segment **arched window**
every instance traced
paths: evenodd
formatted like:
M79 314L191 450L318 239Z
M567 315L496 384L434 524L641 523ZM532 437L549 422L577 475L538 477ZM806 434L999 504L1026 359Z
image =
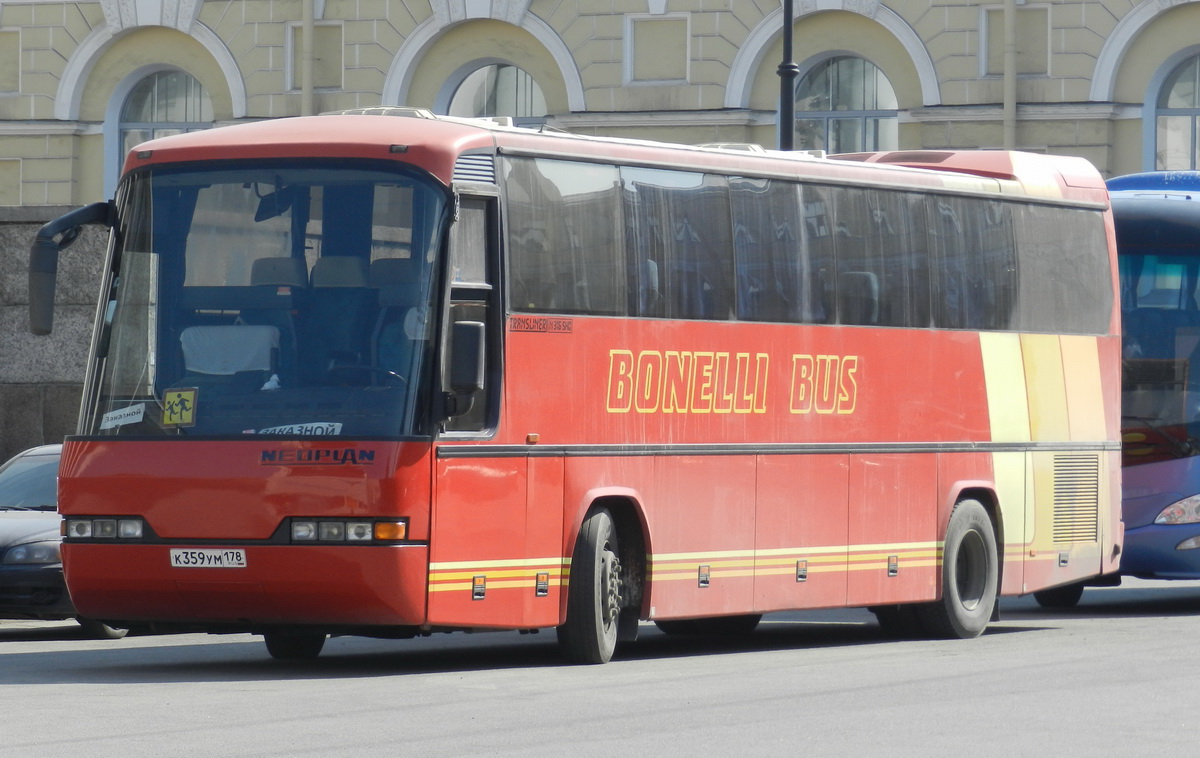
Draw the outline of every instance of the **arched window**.
M515 66L503 64L490 64L477 69L468 75L457 88L451 98L448 112L450 116L471 117L507 116L513 118L515 123L523 125L543 123L547 112L546 102L540 87L530 74Z
M884 74L873 63L857 57L839 56L823 61L803 76L795 87L795 148L800 149L819 149L834 153L896 149L898 145L897 100L894 89Z
M134 87L126 99L120 114L120 139L123 154L139 143L153 138L210 128L214 119L212 104L207 91L193 76L181 71L160 71L145 77Z
M1194 170L1198 168L1198 157L1200 153L1200 93L1200 56L1194 56L1176 67L1165 80L1156 100L1156 169L1161 170Z

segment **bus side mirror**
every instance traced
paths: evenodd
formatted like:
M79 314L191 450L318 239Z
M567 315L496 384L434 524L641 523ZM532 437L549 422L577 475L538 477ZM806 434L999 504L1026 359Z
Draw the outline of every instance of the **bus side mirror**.
M452 351L450 367L450 390L457 395L469 395L484 389L485 358L485 328L483 323L476 321L457 321L452 325Z
M38 238L31 247L29 265L29 328L34 335L48 335L52 331L58 256L59 246L52 240L45 240Z
M84 224L103 224L111 226L113 217L113 205L108 202L99 202L74 210L43 226L37 234L30 250L29 269L29 322L31 332L36 335L49 335L52 329L58 259L58 253L74 242L80 234Z

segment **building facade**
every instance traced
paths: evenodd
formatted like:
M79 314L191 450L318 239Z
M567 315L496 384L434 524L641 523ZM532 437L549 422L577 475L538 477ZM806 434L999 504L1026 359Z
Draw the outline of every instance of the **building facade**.
M507 115L572 131L697 142L752 142L776 146L784 13L780 0L617 0L605 3L563 0L27 0L0 3L0 205L78 204L111 195L125 149L149 135L243 121L381 104L421 106L440 113ZM796 146L828 149L1010 147L1082 155L1109 175L1195 162L1200 4L1189 0L1060 0L999 3L925 0L795 0L794 27Z
M50 210L110 198L127 149L148 137L245 121L376 105L408 105L456 115L495 115L576 132L699 143L752 142L774 148L778 143L785 11L779 0L109 0L1 0L0 5L0 223L6 241L0 299L0 452L59 436L66 413L3 393L79 384L95 295L88 290L94 255L65 259L59 335L50 344L25 334L24 242ZM1196 168L1200 115L1200 1L1195 0L795 0L792 25L794 77L785 88L795 108L794 146L831 151L1008 147L1085 156L1107 176L1163 168Z

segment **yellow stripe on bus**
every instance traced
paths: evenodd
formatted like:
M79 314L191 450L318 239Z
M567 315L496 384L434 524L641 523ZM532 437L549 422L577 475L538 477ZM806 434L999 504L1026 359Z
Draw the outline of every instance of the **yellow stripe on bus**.
M1093 336L1060 336L1064 373L1066 402L1072 440L1103 440L1108 439L1104 413L1097 411L1104 407L1098 338Z
M1040 334L1020 334L1026 383L1028 388L1030 432L1033 441L1058 441L1070 439L1070 430L1061 344L1058 335Z
M496 577L506 578L515 577L525 577L533 579L537 573L546 573L552 578L561 574L557 571L541 572L534 570L521 570L499 571L482 569L478 571L430 572L429 581L434 582L451 581L469 579L485 571L489 579Z
M885 543L848 546L820 546L800 548L775 548L761 551L747 550L656 554L647 555L651 581L696 581L698 568L704 565L711 578L763 577L795 574L797 561L804 561L808 574L838 573L888 569L890 559L895 558L902 569L941 566L943 543L934 541L890 544ZM563 557L431 563L429 592L470 591L474 577L486 574L489 589L508 588L528 589L537 585L537 574L548 574L549 586L562 587L568 583L570 558ZM1004 545L1005 560L1027 558L1028 545L1013 543ZM1056 553L1039 556L1046 560L1057 559Z
M979 336L988 404L991 438L992 442L1029 442L1031 437L1025 373L1023 366L1020 335L1012 333L983 332Z
M482 568L527 567L561 566L569 564L570 559L563 557L546 557L544 558L527 558L480 561L430 562L430 571L449 570L459 569L464 570L472 570Z
M502 589L530 589L536 587L536 582L532 579L525 580L495 581L489 575L487 585L487 590ZM465 582L451 582L436 584L432 584L428 587L429 592L462 591L470 592L475 587L471 581ZM552 578L548 585L552 587L558 587L565 586L566 582Z

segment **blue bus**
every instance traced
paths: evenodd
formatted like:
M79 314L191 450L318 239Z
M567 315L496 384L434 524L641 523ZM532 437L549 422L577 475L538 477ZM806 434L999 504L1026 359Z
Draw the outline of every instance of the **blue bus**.
M1200 171L1166 171L1126 175L1108 180L1117 241L1123 333L1122 402L1124 546L1119 575L1155 579L1200 579ZM1040 605L1068 607L1079 601L1084 585L1074 584L1034 593ZM1100 583L1119 584L1118 576L1101 578Z

